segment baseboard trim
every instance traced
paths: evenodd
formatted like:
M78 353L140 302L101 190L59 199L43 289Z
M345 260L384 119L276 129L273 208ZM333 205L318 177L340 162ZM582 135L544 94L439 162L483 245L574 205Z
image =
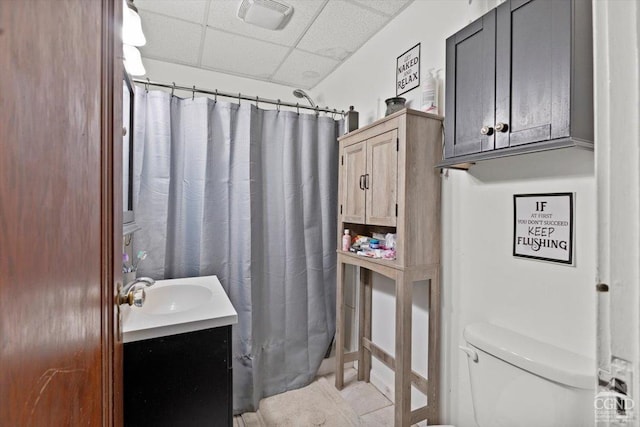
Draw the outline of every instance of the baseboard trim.
M333 356L322 360L321 364L316 374L317 377L329 375L335 373L335 366L336 362L335 360L335 356ZM350 368L354 366L354 362L349 362L344 365L345 369Z

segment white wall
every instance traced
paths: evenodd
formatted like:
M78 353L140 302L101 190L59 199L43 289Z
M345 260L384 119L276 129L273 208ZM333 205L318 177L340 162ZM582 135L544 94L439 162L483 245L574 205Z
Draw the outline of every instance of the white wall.
M592 153L581 151L555 151L478 163L470 172L450 171L443 173L442 195L443 241L443 330L442 379L443 421L462 427L474 425L466 360L456 347L463 343L462 332L465 325L479 321L491 321L575 352L592 357L595 352L595 295L594 291L596 223L595 214L595 185ZM416 43L421 42L421 69L445 68L445 39L495 5L497 0L416 0L331 75L309 92L319 104L344 109L353 104L360 113L360 127L385 115L384 99L395 96L395 58ZM566 192L576 192L576 266L571 267L512 258L511 253L513 193ZM259 96L294 101L290 87L146 59L147 75L150 79ZM390 354L394 352L394 317L393 283L377 275L374 279L373 310L373 339ZM414 369L426 376L426 356L427 306L425 286L418 284L414 290ZM381 390L393 393L393 375L384 366L374 361L372 380ZM404 94L410 107L418 108L421 96L420 88ZM415 393L413 406L424 403L424 399Z
M573 150L549 152L489 161L477 164L468 172L450 170L443 174L442 195L443 241L443 355L442 377L443 421L462 427L474 425L466 358L456 348L463 343L462 332L465 325L480 321L490 321L592 358L595 351L595 242L596 238L595 187L592 152ZM440 0L416 0L385 28L377 34L344 64L310 92L320 103L341 106L353 105L360 113L360 127L384 116L384 99L395 95L395 61L397 56L417 43L421 43L421 69L445 68L445 39L495 5L495 1ZM537 192L576 192L575 267L518 259L512 256L512 194ZM393 283L379 276L374 276L373 340L393 355L394 327ZM424 374L426 355L425 339L419 336L427 331L425 294L416 288L418 302L414 307L414 369ZM393 389L392 373L379 363L375 363L371 381L384 391ZM418 108L422 91L416 89L404 95L412 108ZM414 407L423 400L414 394Z

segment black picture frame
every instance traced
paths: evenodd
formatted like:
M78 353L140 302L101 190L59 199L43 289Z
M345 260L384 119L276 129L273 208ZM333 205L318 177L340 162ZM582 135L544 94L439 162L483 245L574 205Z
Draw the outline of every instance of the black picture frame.
M513 197L513 237L512 254L514 257L531 259L567 265L574 265L574 228L575 224L574 219L574 193L568 192L559 192L557 193L544 193L514 194ZM569 205L569 228L568 251L568 260L552 258L541 256L536 256L519 253L517 251L517 242L518 213L517 202L519 198L544 198L547 197L567 197Z
M396 83L395 85L396 87L396 96L402 95L420 86L421 64L420 55L421 57L421 43L417 43L417 44L408 49L396 58ZM417 62L418 70L417 83L406 90L398 91L398 78L400 74L399 69L399 64L400 58L404 57L408 53L416 48L418 46L418 64Z

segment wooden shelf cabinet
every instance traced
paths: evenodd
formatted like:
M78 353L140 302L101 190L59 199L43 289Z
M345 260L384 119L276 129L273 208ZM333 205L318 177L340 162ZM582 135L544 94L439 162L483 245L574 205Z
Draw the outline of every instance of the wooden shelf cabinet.
M342 157L344 161L342 168L343 173L344 197L341 204L346 222L386 226L396 226L396 217L397 201L396 197L397 185L397 151L398 141L397 130L395 129L365 140L346 146L342 152Z
M593 148L594 135L593 122L593 65L591 0L507 0L446 40L446 131L444 159L439 166L446 167L487 159L530 152L569 147Z
M336 387L340 389L344 384L344 363L358 359L358 379L369 381L372 355L395 371L395 426L407 426L428 418L429 423L437 423L438 417L440 284L439 280L440 256L440 175L435 166L442 149L442 117L408 109L404 109L363 128L359 129L340 138L339 215L337 231L339 238L346 227L356 234L368 234L376 232L397 234L395 260L370 259L338 249L336 345ZM372 292L371 271L390 278L395 282L396 296L396 332L395 355L388 354L374 343L371 336ZM429 341L427 379L411 370L411 319L413 282L428 281L429 291L429 327L424 327L425 337ZM348 264L360 270L360 293L358 351L345 354L344 307L345 269ZM428 406L411 411L411 384L427 395Z

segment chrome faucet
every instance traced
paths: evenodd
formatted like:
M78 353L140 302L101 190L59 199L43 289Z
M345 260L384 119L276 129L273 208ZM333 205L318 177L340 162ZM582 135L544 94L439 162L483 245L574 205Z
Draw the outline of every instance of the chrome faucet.
M144 303L146 295L144 288L155 284L155 280L147 277L140 277L126 284L120 291L118 296L119 304L123 304L134 305L138 307L142 307Z

